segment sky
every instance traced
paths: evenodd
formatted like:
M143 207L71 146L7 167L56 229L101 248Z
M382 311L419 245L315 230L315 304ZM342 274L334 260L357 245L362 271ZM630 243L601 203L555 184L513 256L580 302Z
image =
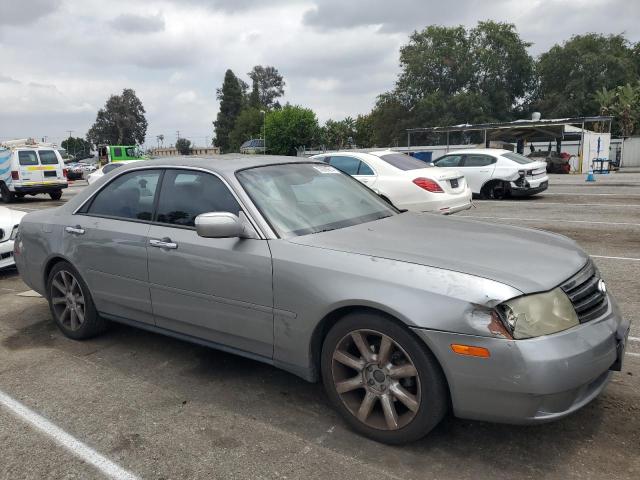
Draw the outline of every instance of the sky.
M631 42L640 41L640 0L627 0L270 0L0 0L0 139L34 137L59 142L70 134L83 137L109 96L132 87L145 105L148 123L147 146L154 146L158 134L165 135L165 145L174 143L178 132L198 146L211 142L212 123L219 109L215 94L228 67L247 82L247 74L254 65L274 65L284 77L286 85L282 101L313 108L321 122L369 112L379 94L392 89L399 72L398 51L414 30L433 24L474 26L478 21L490 19L514 23L523 40L533 43L530 52L534 56L578 33L624 33Z

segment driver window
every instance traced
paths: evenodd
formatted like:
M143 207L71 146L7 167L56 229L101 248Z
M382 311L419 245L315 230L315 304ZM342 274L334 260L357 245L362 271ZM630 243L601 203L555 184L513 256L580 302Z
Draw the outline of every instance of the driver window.
M204 172L185 170L167 170L162 183L158 205L156 221L162 223L190 227L195 227L195 218L202 213L213 212L228 212L238 215L241 209L235 198L224 183L216 176Z
M155 194L160 174L160 170L144 170L124 174L114 179L97 194L88 209L88 214L92 215L137 220L151 220Z

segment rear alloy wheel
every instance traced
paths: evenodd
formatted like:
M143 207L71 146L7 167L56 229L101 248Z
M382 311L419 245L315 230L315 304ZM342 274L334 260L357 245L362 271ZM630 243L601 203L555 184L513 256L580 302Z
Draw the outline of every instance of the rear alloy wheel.
M62 191L60 190L56 190L49 193L51 199L56 201L61 199L62 195Z
M376 440L386 443L395 444L413 441L425 435L439 422L446 411L448 403L444 380L438 364L428 350L405 329L382 315L357 313L350 315L334 326L325 339L322 355L323 379L330 398L349 423L358 431Z
M60 330L67 336L74 339L84 339L97 335L106 329L107 324L105 320L99 317L92 300L87 286L81 278L77 271L67 262L60 262L54 266L49 276L47 284L48 298L51 312Z

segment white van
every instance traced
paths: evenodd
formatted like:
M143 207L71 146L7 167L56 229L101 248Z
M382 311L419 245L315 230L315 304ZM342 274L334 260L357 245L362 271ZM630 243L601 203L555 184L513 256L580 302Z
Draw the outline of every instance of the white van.
M60 200L63 189L68 187L64 163L60 154L53 146L36 145L12 146L8 148L0 147L0 188L1 198L4 203L9 203L17 198L21 198L26 195L47 194L54 200Z

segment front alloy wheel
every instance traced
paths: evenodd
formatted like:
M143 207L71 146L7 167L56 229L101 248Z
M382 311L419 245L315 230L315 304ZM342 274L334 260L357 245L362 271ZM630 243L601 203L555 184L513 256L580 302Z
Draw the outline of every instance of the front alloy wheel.
M321 357L321 365L323 381L329 399L351 427L363 434L378 441L391 444L399 444L417 440L425 435L438 424L445 414L449 405L446 381L438 362L423 342L415 334L398 322L382 313L370 311L358 311L346 315L331 328L324 339Z
M411 422L420 406L420 380L419 375L409 355L393 340L385 334L371 330L355 330L342 338L333 352L332 373L336 390L347 409L362 422L372 428L384 430L396 430Z

